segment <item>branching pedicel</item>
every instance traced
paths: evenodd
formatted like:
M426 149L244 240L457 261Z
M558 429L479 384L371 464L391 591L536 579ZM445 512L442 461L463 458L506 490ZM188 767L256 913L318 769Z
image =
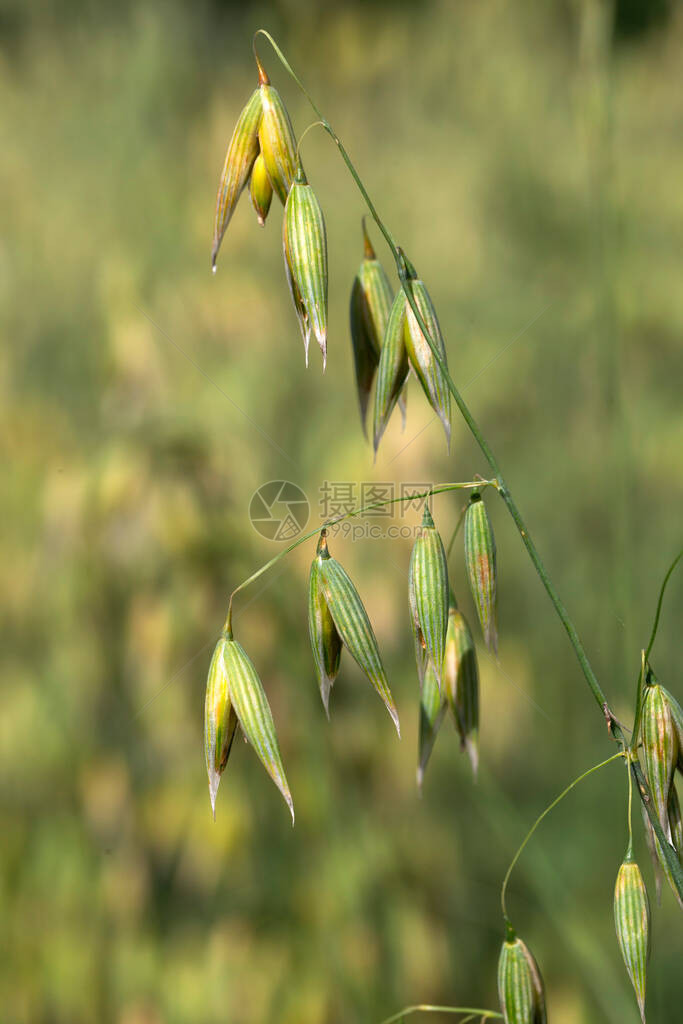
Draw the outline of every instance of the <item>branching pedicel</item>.
M443 717L449 709L475 772L478 758L479 680L472 632L457 606L448 578L448 557L431 515L429 498L463 488L471 494L448 546L448 555L463 521L467 577L486 644L497 652L496 589L496 546L481 492L492 487L503 501L565 629L584 676L619 751L572 782L538 818L513 859L502 886L501 901L505 931L498 967L498 988L501 1011L423 1005L404 1009L389 1021L416 1012L438 1011L464 1015L467 1020L502 1018L509 1024L539 1024L546 1021L545 992L537 961L509 922L505 897L511 870L540 822L578 782L620 757L628 771L628 850L615 882L614 911L618 940L644 1023L646 962L649 950L649 906L642 876L633 856L631 825L632 786L635 781L655 867L663 872L683 909L683 820L674 781L676 771L683 772L683 712L674 697L657 682L649 661L666 584L681 555L674 561L663 582L650 643L643 653L630 741L613 715L573 625L549 577L494 456L449 373L444 338L426 286L378 214L340 139L317 107L271 36L260 29L286 70L307 97L322 126L335 143L393 257L400 286L395 296L363 225L364 257L350 293L351 331L359 406L363 431L374 381L373 440L375 453L396 404L405 412L404 389L412 372L441 422L450 443L452 397L490 467L492 478L446 484L427 491L422 529L411 555L408 593L421 698L417 777L420 784ZM371 623L354 583L328 550L326 526L393 502L377 502L338 518L299 538L237 587L230 597L227 618L210 665L205 708L205 750L212 810L238 725L255 750L294 815L292 799L283 768L269 705L254 665L232 634L232 598L292 550L320 533L309 580L309 629L315 669L326 714L344 648L357 661L389 712L400 735L398 716ZM327 240L322 209L304 171L292 126L282 99L269 80L254 48L259 84L241 114L229 145L218 194L211 261L214 272L220 244L242 191L248 184L259 224L264 225L274 192L284 205L283 242L286 275L305 346L306 364L311 334L319 343L325 368L327 344ZM641 768L637 751L642 746L646 775Z

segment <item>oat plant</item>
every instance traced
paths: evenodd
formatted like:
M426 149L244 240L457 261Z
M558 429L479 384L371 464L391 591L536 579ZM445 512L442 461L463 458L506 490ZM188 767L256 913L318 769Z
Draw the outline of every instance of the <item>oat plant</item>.
M444 718L449 714L475 774L478 765L479 679L474 635L457 604L458 583L449 578L448 559L462 530L467 578L484 643L495 655L498 639L497 602L498 573L497 552L486 504L499 499L510 516L561 623L616 752L574 779L536 820L511 861L501 887L502 943L496 972L500 1009L423 1005L407 1007L385 1020L389 1024L421 1011L452 1014L463 1022L502 1019L509 1024L542 1024L547 1018L541 951L532 952L511 921L506 900L510 874L541 821L579 783L612 762L622 761L628 776L628 847L617 873L613 902L617 941L645 1023L646 971L650 940L650 907L642 875L633 854L632 803L634 791L641 803L646 836L658 877L664 876L683 909L683 823L675 781L683 770L683 712L674 695L657 680L650 660L665 590L681 554L672 563L662 583L652 632L639 664L631 731L617 721L571 619L552 582L496 458L449 372L446 340L425 282L378 212L341 141L270 34L261 29L253 39L258 84L240 114L230 142L218 191L211 261L214 270L233 213L242 192L248 187L259 225L274 215L273 196L281 203L284 267L308 365L310 338L315 337L326 365L328 260L324 213L306 171L287 110L255 51L259 36L269 43L281 66L309 101L319 125L333 141L390 253L396 276L395 290L376 253L363 219L362 262L350 289L350 332L362 429L372 414L372 438L375 454L397 405L405 417L405 387L411 374L418 380L425 400L440 419L449 445L453 402L479 447L488 467L488 477L447 483L409 497L378 501L336 517L297 538L234 589L209 671L205 709L205 751L212 811L236 733L242 732L282 794L294 818L294 806L278 746L274 721L257 668L233 634L232 614L235 597L296 547L309 543L312 557L308 600L312 679L316 678L326 715L330 716L334 688L341 685L349 656L354 659L386 708L400 737L399 717L377 640L358 587L330 550L329 527L391 503L425 498L423 522L411 555L406 603L413 632L420 717L416 779L420 786ZM447 547L439 534L435 499L450 500L461 491L468 496Z

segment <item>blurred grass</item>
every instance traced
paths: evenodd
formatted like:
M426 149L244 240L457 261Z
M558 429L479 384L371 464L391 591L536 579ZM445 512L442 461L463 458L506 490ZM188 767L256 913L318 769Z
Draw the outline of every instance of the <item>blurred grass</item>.
M248 499L261 482L285 477L305 488L316 516L321 481L440 481L487 471L462 425L455 425L450 459L420 394L412 389L406 435L393 423L374 467L357 422L345 306L360 253L360 201L327 139L313 132L305 141L307 171L325 208L330 242L330 355L324 378L314 355L307 373L282 271L277 208L261 233L245 200L229 226L215 279L208 268L215 189L229 133L254 80L248 42L258 25L270 27L346 143L381 211L429 284L447 337L451 369L495 449L616 711L626 719L662 573L680 544L683 191L682 93L674 87L683 54L683 21L663 4L647 32L628 4L618 4L619 42L604 37L603 9L593 3L366 4L138 5L4 3L0 4L0 189L0 450L4 468L0 565L3 701L0 730L0 918L3 922L0 999L2 1021L142 1024L375 1021L411 1001L495 1003L499 881L527 826L572 776L610 753L604 730L557 623L506 516L493 506L500 565L501 664L483 657L482 777L476 787L447 727L438 740L420 802L414 784L417 713L404 585L410 541L334 542L373 615L401 713L404 739L398 744L382 707L347 659L333 696L331 725L324 720L307 647L306 580L311 550L299 551L243 596L234 623L267 685L297 811L296 830L256 760L240 743L219 791L217 823L210 820L201 742L204 676L230 588L274 552L248 523ZM637 1020L613 933L610 894L625 842L625 781L612 766L580 788L542 827L513 878L509 901L516 924L543 964L554 1022ZM669 1022L683 999L681 921L668 890L655 914L648 1018ZM682 585L673 580L654 654L658 675L680 696L678 641ZM300 132L312 116L264 48L266 61ZM435 511L445 534L457 518L458 502L441 497ZM454 560L456 587L469 614L459 551ZM287 459L261 436L237 407L277 442Z

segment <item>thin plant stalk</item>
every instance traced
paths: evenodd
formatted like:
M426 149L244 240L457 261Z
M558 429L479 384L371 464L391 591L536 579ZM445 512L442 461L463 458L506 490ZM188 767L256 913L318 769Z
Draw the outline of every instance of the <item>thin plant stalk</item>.
M469 1015L469 1019L474 1017L478 1017L482 1020L497 1019L503 1019L503 1015L497 1011L467 1007L455 1007L426 1004L419 1004L407 1007L381 1022L381 1024L394 1024L401 1021L406 1017L413 1014L423 1012L433 1012L447 1014L464 1014Z
M447 559L450 559L454 543L461 527L464 521L465 514L467 510L467 505L464 505L461 509L446 549L446 553Z
M527 834L514 856L506 872L501 889L501 908L506 925L510 926L510 921L507 913L506 900L507 887L513 869L526 846L538 827L547 815L582 781L595 772L619 758L626 756L625 751L620 751L607 759L595 765L574 779L546 808L536 820Z

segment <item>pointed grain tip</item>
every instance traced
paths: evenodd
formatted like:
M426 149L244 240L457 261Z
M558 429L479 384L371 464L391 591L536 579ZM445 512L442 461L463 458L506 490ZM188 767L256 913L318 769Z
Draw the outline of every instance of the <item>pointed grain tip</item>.
M217 772L212 774L209 780L209 791L211 807L214 823L216 819L216 802L217 792L220 781L220 777Z
M390 714L394 723L397 733L399 740L401 737L400 725L399 721L398 714L395 708L390 708Z

